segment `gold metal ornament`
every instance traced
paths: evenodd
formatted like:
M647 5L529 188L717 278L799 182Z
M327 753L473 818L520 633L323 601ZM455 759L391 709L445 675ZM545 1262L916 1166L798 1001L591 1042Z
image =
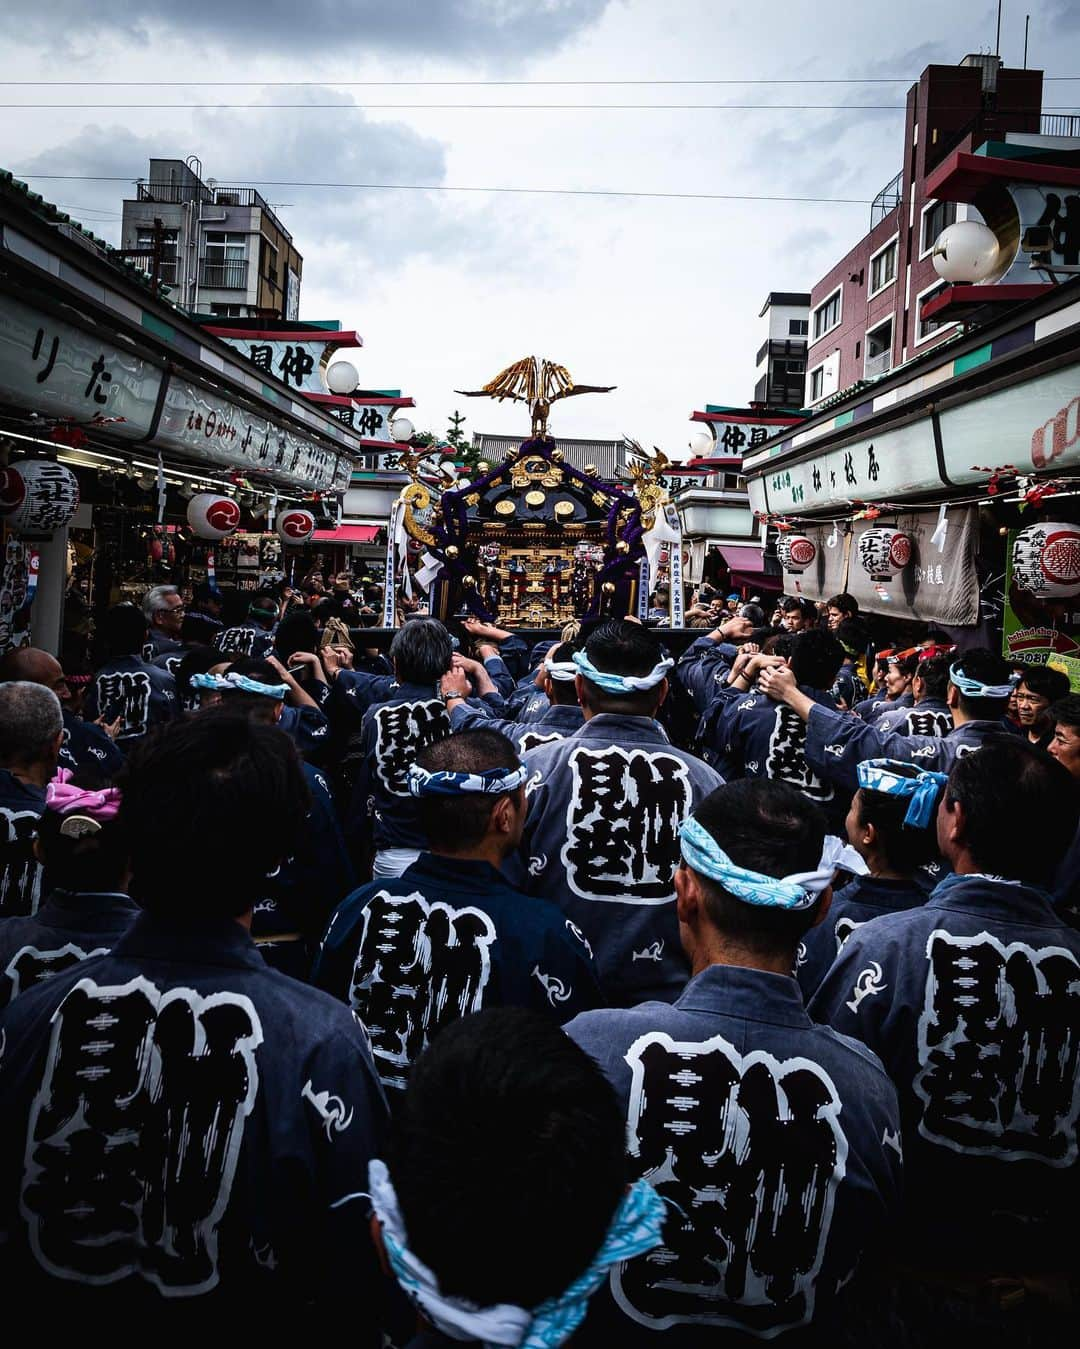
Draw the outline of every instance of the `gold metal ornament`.
M556 517L561 518L565 518L573 515L575 510L574 503L568 500L560 500L555 503L554 510Z
M461 583L464 588L475 588L476 584L476 578L470 574L464 576Z
M504 498L496 503L494 509L497 514L505 516L509 516L514 514L516 509L515 504L510 498Z
M593 464L586 464L583 470L584 474L591 477L598 477L599 473L598 465Z
M467 495L464 500L466 505L470 507L474 507L479 504L480 498L478 491Z
M542 506L546 500L546 493L538 489L527 493L525 497L526 504L534 508Z
M444 551L447 558L452 560L457 558L459 555L459 549L457 545L451 544L446 546Z
M630 544L625 540L617 540L615 547L616 551L622 554L628 553L630 549Z
M476 466L476 471L481 474L485 474L489 472L491 468L491 464L487 461L479 460Z
M627 465L632 481L634 493L639 503L643 528L647 531L653 527L658 509L670 501L670 496L659 480L664 470L670 466L667 456L656 446L651 457L636 440L627 442L633 457Z
M616 589L615 583L608 581L602 583L601 588L602 592L606 594L613 594Z
M520 359L504 369L479 390L470 391L456 390L465 397L489 397L500 402L506 400L524 402L529 406L532 418L532 437L536 439L545 438L551 405L561 399L586 393L611 391L615 386L599 386L575 385L567 369L555 363L532 356Z
M435 545L435 536L417 518L414 511L427 511L432 505L431 493L425 485L415 481L403 487L400 500L404 503L404 522L407 533L415 539L429 546Z

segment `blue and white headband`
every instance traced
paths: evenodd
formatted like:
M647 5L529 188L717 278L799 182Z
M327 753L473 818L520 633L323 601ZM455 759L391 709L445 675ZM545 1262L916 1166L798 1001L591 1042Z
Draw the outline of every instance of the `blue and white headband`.
M855 850L835 836L826 836L818 868L814 871L777 878L737 866L707 830L694 817L688 817L681 826L680 835L682 858L690 868L722 885L727 892L744 902L765 907L777 907L794 911L811 907L823 891L832 884L835 873L841 867L861 876L869 870L864 860Z
M579 671L578 667L574 660L557 662L545 658L544 669L551 679L558 682L571 682L575 680Z
M576 652L572 658L577 670L581 675L607 692L618 693L631 693L649 690L658 685L675 665L674 659L666 658L660 661L647 675L641 676L621 675L598 670L591 662L584 652Z
M987 685L978 680L966 675L954 663L949 670L950 682L966 696L980 698L998 699L1009 697L1022 677L1017 672L1010 675L1007 683L1000 685Z
M282 701L288 696L289 688L287 684L272 685L259 682L237 673L228 673L222 676L205 673L197 673L188 681L193 688L218 692L241 691L271 698L277 701Z
M407 1235L388 1170L380 1159L369 1161L368 1180L374 1212L382 1226L382 1239L392 1270L405 1293L441 1333L457 1341L478 1341L486 1346L517 1346L521 1349L553 1349L567 1340L585 1317L589 1297L600 1287L613 1267L661 1244L661 1230L666 1212L664 1201L647 1181L637 1180L626 1192L612 1220L603 1243L589 1267L562 1293L531 1310L508 1303L483 1307L463 1298L442 1293L436 1275L409 1249Z
M415 797L433 795L455 795L463 793L500 794L511 792L524 785L528 779L528 770L522 763L514 768L494 768L477 773L443 771L429 772L413 762L408 769L408 784L410 793Z
M897 767L908 767L890 759L874 759L860 762L857 766L857 777L860 788L910 799L903 824L910 827L924 829L933 821L939 790L947 784L947 774L923 769L914 778L895 771Z

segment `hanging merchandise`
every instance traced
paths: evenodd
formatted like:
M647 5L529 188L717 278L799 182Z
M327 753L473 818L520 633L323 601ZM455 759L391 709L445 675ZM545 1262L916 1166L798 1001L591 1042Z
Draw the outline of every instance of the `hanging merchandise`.
M0 472L0 517L16 534L45 535L68 526L78 507L80 497L78 480L71 470L55 461L46 459L18 460Z
M1020 588L1037 597L1070 598L1080 593L1080 525L1062 522L1046 522L1024 528L1015 537L1012 553L1012 578Z
M912 555L912 542L910 536L891 527L877 527L865 531L859 537L857 545L859 561L874 583L889 582L910 563Z
M781 534L777 541L777 555L785 571L789 573L798 574L808 569L814 562L817 556L817 546L812 539L800 534Z
M290 507L281 511L276 518L276 530L283 543L290 546L300 546L309 542L315 532L316 522L314 515L306 509L295 507Z
M193 497L187 506L187 521L193 532L199 538L209 540L222 540L233 534L240 524L241 513L238 503L231 498L204 492Z

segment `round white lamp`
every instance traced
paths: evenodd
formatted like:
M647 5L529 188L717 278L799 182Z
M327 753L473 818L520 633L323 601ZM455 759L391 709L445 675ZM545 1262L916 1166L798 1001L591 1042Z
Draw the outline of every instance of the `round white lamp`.
M689 448L695 456L708 456L714 449L716 444L714 435L707 429L695 429L691 435L689 441Z
M325 374L325 382L330 392L337 395L349 395L356 389L359 383L359 375L355 366L347 360L340 360L328 367Z
M1000 246L997 237L985 224L975 221L958 221L949 226L939 235L932 252L933 265L938 275L950 283L976 283L992 277L999 265Z
M405 417L398 417L391 420L389 428L391 437L397 444L408 443L412 438L415 432L414 424Z

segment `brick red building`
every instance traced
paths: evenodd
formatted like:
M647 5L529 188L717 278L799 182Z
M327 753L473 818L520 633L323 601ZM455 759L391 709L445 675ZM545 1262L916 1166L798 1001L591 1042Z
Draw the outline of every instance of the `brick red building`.
M871 210L871 229L811 290L805 402L808 408L931 348L956 329L955 323L941 323L922 316L922 307L946 287L935 272L930 254L940 232L954 220L976 215L969 206L927 198L925 180L952 150L972 150L989 140L1003 140L1007 132L1040 133L1043 71L1005 69L997 56L966 56L959 66L930 65L908 92L902 170L878 195Z

